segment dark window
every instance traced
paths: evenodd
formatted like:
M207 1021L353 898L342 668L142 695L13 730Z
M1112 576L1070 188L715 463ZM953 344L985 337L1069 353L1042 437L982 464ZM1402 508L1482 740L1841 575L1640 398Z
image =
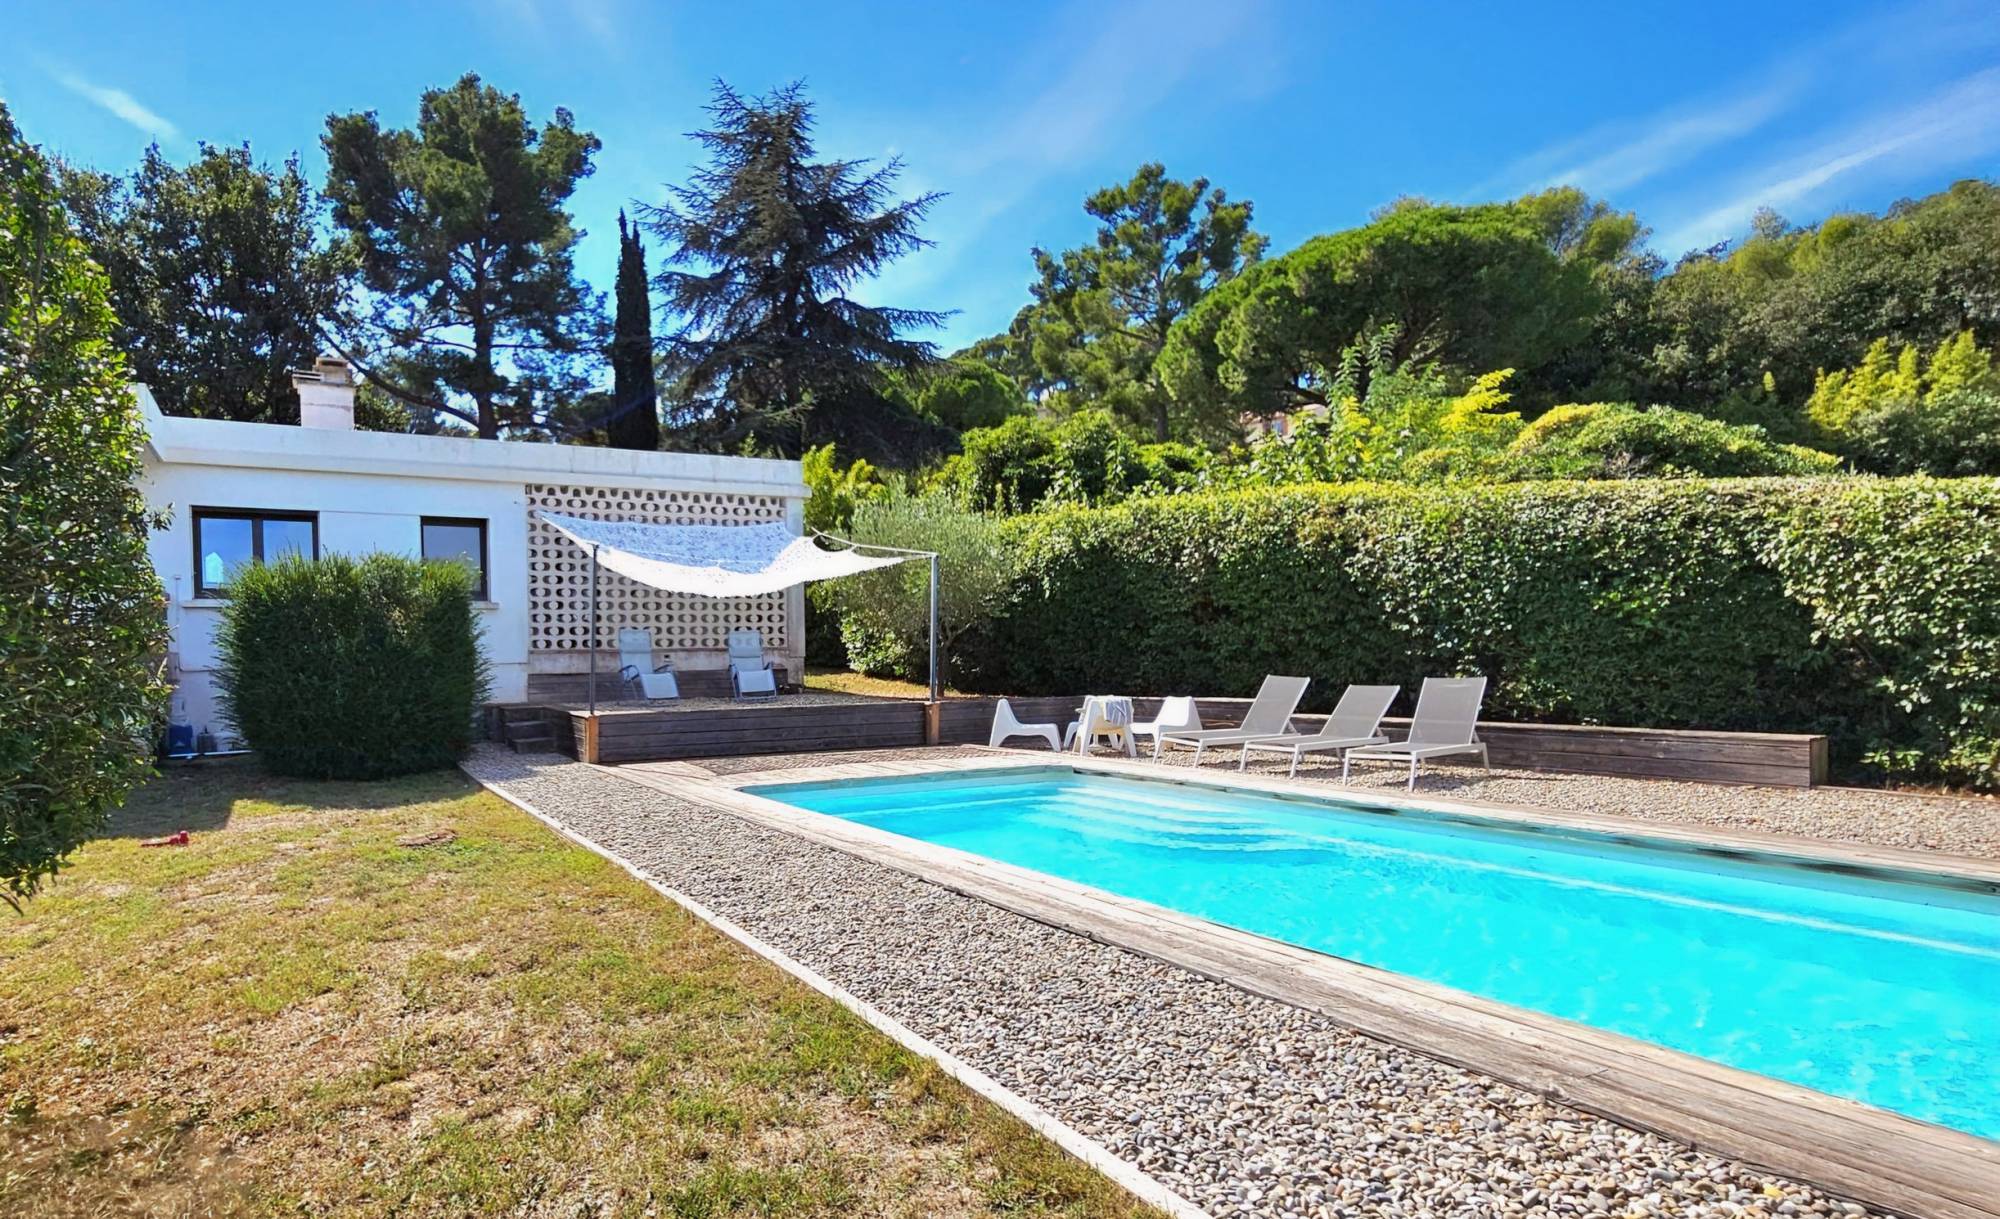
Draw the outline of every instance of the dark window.
M462 562L472 569L475 578L474 599L485 600L489 596L486 569L486 521L477 519L433 518L427 517L422 520L422 555L424 559Z
M290 553L309 558L318 558L317 519L316 514L199 508L193 511L196 596L223 596L232 574L244 564L274 560Z

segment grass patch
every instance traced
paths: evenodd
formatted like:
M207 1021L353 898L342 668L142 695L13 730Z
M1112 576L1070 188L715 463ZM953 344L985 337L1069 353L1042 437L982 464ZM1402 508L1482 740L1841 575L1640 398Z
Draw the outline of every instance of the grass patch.
M870 676L849 670L813 669L806 673L802 685L807 689L866 696L923 699L928 698L928 687L925 683ZM944 697L966 697L960 692L946 687Z
M170 1214L730 1216L1133 1216L1150 1214L1111 1184L840 1009L729 942L595 855L572 846L452 772L377 783L336 784L274 779L245 763L169 772L144 790L23 916L0 920L0 1213L49 1217ZM187 848L141 848L140 839L185 827L195 834ZM397 841L447 826L457 835L444 845L405 848Z

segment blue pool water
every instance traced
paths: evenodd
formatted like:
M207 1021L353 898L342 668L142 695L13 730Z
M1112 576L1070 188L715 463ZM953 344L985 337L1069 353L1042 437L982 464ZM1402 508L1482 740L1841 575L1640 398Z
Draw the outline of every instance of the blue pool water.
M1543 832L1330 800L1297 800L1183 784L1044 769L761 787L752 791L785 803L1028 868L1327 953L1638 1038L1971 1133L2000 1140L2000 895L1976 888L1886 880L1578 834Z

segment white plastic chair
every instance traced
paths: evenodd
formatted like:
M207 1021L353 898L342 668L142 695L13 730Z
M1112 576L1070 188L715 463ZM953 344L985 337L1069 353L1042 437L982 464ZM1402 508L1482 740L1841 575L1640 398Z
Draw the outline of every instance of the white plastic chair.
M1060 751L1057 726L1052 723L1024 723L1017 718L1008 700L1003 698L997 701L989 741L989 747L999 747L1010 737L1025 736L1038 737L1047 741L1052 751Z
M1348 750L1343 757L1342 780L1347 782L1354 759L1409 760L1408 790L1413 791L1421 760L1459 754L1477 754L1490 775L1487 746L1476 738L1476 723L1486 685L1485 676L1459 679L1425 678L1406 740Z
M1380 723L1399 691L1398 685L1372 686L1349 685L1318 733L1292 734L1244 742L1238 770L1245 769L1252 750L1291 754L1289 777L1294 777L1304 753L1320 751L1344 751L1388 742L1388 738L1379 733Z
M1154 719L1135 723L1130 727L1135 736L1152 738L1156 744L1162 732L1185 732L1201 730L1202 726L1195 698L1187 696L1173 696L1164 699Z
M1131 714L1133 706L1127 697L1091 696L1086 698L1078 720L1070 723L1065 731L1063 745L1067 749L1073 741L1079 753L1088 754L1099 737L1108 737L1114 747L1122 747L1127 756L1137 757Z
M621 678L629 684L636 685L646 700L676 699L680 697L677 680L671 669L671 662L655 666L653 640L650 630L643 628L622 628L618 633Z
M775 698L778 693L773 669L764 657L761 633L752 627L731 631L728 637L729 668L734 696L740 700Z

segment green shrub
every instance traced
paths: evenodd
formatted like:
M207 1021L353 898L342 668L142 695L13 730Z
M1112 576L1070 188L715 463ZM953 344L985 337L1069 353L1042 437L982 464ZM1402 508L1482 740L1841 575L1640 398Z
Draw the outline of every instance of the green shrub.
M222 709L271 771L301 778L376 779L450 765L469 747L477 708L486 694L487 669L478 647L478 626L471 604L472 576L460 565L378 554L356 559L334 555L316 561L294 558L234 573L217 640Z
M971 430L962 437L962 454L948 462L938 481L970 506L989 511L1023 511L1065 503L1098 504L1120 501L1135 493L1178 490L1195 485L1209 460L1203 450L1182 443L1139 443L1124 432L1107 410L1086 410L1056 422L1019 414L996 427Z
M1883 773L1921 777L1941 775L1993 786L2000 769L2000 499L1991 480L1941 481L1914 479L1894 482L1861 482L1793 510L1766 551L1795 599L1810 607L1817 635L1842 658L1848 680L1868 692L1855 733L1865 750L1864 760Z
M1856 369L1819 374L1805 413L1829 444L1861 469L1880 474L2000 474L2000 368L1967 330L1941 343L1927 358L1912 345L1893 355L1885 339L1874 342Z
M1886 341L1874 342L1857 369L1820 374L1806 409L1811 422L1860 469L1887 474L1929 473L1948 476L2000 474L2000 372L1990 351L1979 348L1970 330L1940 344L1926 359L1913 345L1892 356Z
M838 463L832 443L805 450L801 460L802 478L810 492L803 511L804 526L809 530L842 533L851 526L854 510L859 504L886 498L888 489L875 466L864 459L856 459L843 469Z
M832 443L807 449L801 459L802 477L810 492L802 513L806 529L844 535L850 532L854 511L860 504L882 500L890 493L878 470L865 459L856 459L844 468L838 464ZM843 639L835 585L815 582L806 586L805 659L809 668L848 668L849 660Z
M1248 694L1267 671L1308 674L1322 707L1349 681L1393 681L1413 691L1423 675L1475 670L1493 678L1488 713L1502 719L1829 733L1841 763L1904 775L1995 787L1994 742L2000 734L2000 482L1777 480L1303 486L1145 500L1106 509L1066 509L1006 522L1013 577L991 623L963 642L968 680L987 691L1071 694L1085 689Z
M1657 405L1643 410L1624 404L1557 405L1524 429L1499 460L1494 471L1505 478L1618 479L1648 477L1750 477L1834 473L1839 463L1836 456L1799 446L1774 444L1762 427L1729 423L1692 412Z
M852 536L860 542L940 553L940 654L944 680L958 682L970 675L958 658L957 640L988 621L1008 578L1002 521L965 509L947 494L899 495L857 507ZM866 674L927 680L929 627L928 562L921 559L829 582L841 614L843 640L851 663Z
M1508 407L1511 370L1497 370L1465 381L1431 364L1396 361L1391 354L1399 332L1393 326L1345 348L1329 383L1327 412L1300 420L1289 437L1266 439L1239 468L1219 472L1218 481L1247 485L1283 485L1319 481L1375 480L1392 481L1594 479L1779 476L1830 473L1839 465L1836 456L1773 442L1764 428L1730 423L1692 412L1659 406L1643 409L1625 403L1557 404L1530 424Z
M1011 416L1027 413L1031 408L1019 386L984 360L956 356L914 372L899 372L891 375L889 395L907 405L914 413L957 432L998 426Z
M164 599L145 550L149 515L136 486L144 433L121 359L109 341L114 324L104 277L69 230L45 162L20 138L4 105L0 105L0 898L11 902L33 895L149 770L150 737L165 694L158 670L166 648Z

